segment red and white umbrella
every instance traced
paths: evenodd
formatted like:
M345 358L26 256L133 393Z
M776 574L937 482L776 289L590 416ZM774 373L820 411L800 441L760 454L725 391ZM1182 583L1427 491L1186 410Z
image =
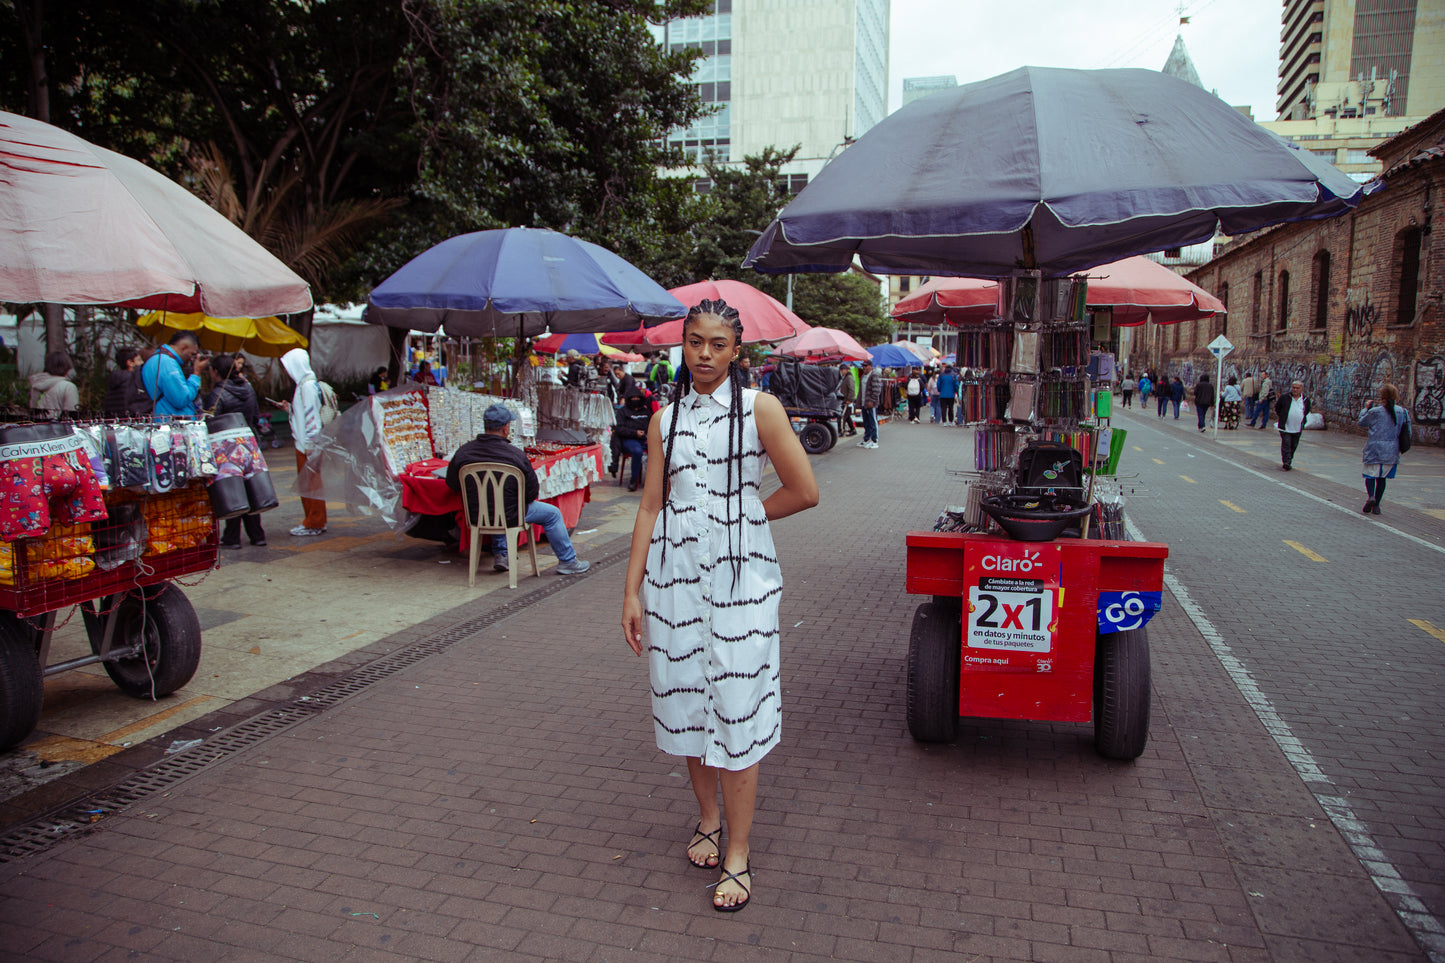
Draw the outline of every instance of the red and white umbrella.
M997 281L971 278L935 277L922 285L906 298L901 299L892 309L891 316L900 321L928 324L979 322L999 317Z
M27 117L0 111L0 270L0 301L63 304L118 304L227 318L258 318L306 311L313 305L308 284L262 246L189 191L136 160L99 147L61 129Z
M1134 256L1090 269L1082 275L1088 278L1087 303L1089 308L1111 308L1115 326L1132 326L1146 323L1168 324L1206 318L1227 311L1222 301L1163 265L1145 256ZM938 277L927 282L908 298L898 301L891 313L896 320L936 324L946 321L955 324L982 321L997 317L997 283L990 280Z
M1226 312L1226 307L1219 299L1158 262L1141 255L1088 269L1087 305L1091 308L1112 308L1112 324L1122 326L1139 325L1151 320L1159 325L1202 319Z
M870 356L867 350L850 335L840 330L820 326L811 328L802 334L778 344L774 353L788 357L823 360L847 359L852 360L868 360Z

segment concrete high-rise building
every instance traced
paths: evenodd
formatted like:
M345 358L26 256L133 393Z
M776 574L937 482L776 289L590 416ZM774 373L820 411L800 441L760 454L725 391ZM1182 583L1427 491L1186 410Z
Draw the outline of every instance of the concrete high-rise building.
M674 49L701 48L705 55L692 78L705 101L717 106L717 111L688 128L669 133L668 140L699 160L709 152L719 160L737 162L772 145L785 150L799 144L797 158L783 170L796 192L837 152L884 117L887 110L889 0L716 0L707 14L673 20L653 29L658 41Z
M1436 0L1283 0L1277 109L1278 120L1351 119L1373 116L1424 117L1445 104L1445 5Z
M956 75L939 75L924 77L912 77L904 78L902 84L902 106L906 106L913 101L940 91L958 87Z
M1263 126L1313 152L1362 182L1381 172L1380 162L1368 152L1376 145L1424 119L1445 104L1445 4L1439 0L1283 0L1277 111L1278 119Z

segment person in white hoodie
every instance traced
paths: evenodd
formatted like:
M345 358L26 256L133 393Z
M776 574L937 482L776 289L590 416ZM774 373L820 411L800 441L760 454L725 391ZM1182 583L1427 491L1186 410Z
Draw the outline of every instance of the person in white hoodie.
M321 431L321 399L320 390L308 354L304 349L295 348L282 355L281 362L288 375L297 383L291 402L282 406L289 412L289 422L296 453L299 478L307 460L307 455ZM291 535L301 537L322 535L326 530L327 523L325 500L301 497L304 514L302 524L290 530Z
M79 394L77 386L67 378L73 374L71 359L66 351L52 351L45 355L45 370L31 374L28 379L30 384L30 408L48 413L49 417L57 417L62 414L75 412L79 407Z

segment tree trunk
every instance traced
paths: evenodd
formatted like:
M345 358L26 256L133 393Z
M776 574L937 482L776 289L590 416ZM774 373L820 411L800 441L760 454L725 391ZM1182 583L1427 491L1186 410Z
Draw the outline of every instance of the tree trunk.
M388 384L394 386L400 383L401 377L408 367L404 358L409 329L404 327L387 327L390 350L390 354L388 366Z

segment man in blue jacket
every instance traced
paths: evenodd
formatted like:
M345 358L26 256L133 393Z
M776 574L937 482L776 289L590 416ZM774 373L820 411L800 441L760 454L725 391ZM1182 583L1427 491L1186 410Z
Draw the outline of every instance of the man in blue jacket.
M205 358L197 358L200 348L196 334L188 330L177 333L141 366L141 383L146 392L154 401L154 415L158 418L196 416L196 402L208 362ZM193 373L188 377L184 372L184 363L196 358Z

